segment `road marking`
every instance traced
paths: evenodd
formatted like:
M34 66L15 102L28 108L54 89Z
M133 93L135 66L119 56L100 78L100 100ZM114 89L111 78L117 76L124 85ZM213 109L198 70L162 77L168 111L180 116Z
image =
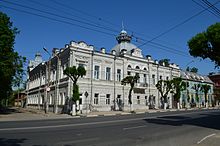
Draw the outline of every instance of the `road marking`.
M90 122L85 123L69 124L58 125L44 126L27 127L11 128L4 128L0 129L0 131L4 131L17 130L28 130L37 129L54 128L71 127L82 126L91 125L102 124L106 124L122 122L128 122L141 120L152 119L157 118L163 116L170 116L185 115L183 116L190 114L195 114L194 112L192 113L185 113L171 114L173 115L168 114L160 115L149 117L136 118L130 119L115 120L107 121ZM199 113L198 111L197 113ZM190 119L192 119L191 117Z
M61 142L57 143L57 145L65 145L77 143L87 142L92 141L96 141L101 139L98 137L94 137L96 138L92 138L82 139L76 140Z
M141 128L146 127L146 125L142 125L142 126L131 127L123 128L123 130L128 130Z
M207 136L206 136L196 143L199 144L208 138L213 136L217 134L214 133L212 134L211 134Z

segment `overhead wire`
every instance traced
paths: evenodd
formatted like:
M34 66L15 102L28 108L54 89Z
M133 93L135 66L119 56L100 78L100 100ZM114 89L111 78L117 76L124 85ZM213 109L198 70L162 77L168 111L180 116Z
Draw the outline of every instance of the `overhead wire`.
M108 31L116 31L114 30L113 30L106 28L96 25L86 22L79 20L64 16L56 14L46 11L45 11L31 7L27 6L12 2L2 0L4 1L2 2L8 3L13 5L18 6L29 9L37 11L42 13L51 15L57 17L62 18L60 19L65 19L74 21L79 23L84 24L98 28L104 29ZM115 33L114 35L116 36Z
M139 47L145 46L145 45L162 36L173 30L189 21L195 17L199 15L210 8L211 6L209 6L209 7L201 11L200 11L197 13L193 15L181 22L173 26L167 30L163 32L151 39L138 46ZM216 3L212 4L212 6L215 5L220 2L218 0Z
M87 29L103 33L113 36L117 36L115 34L107 33L99 30L95 30L87 27L82 26L72 23L70 23L70 22L57 19L49 17L34 13L31 13L32 15L38 16L52 20L68 24L73 25ZM176 54L183 55L183 53L184 53L186 53L179 50L174 49L170 47L168 47L164 45L162 45L158 43L156 43L151 40L150 42L149 41L147 42L151 43L155 46L155 45L160 47L169 48L164 50L166 50L170 52L170 51L174 53L175 52ZM43 13L48 14L55 16L59 16L61 19L61 17L63 18L63 16L54 14L49 12L44 11L37 9L33 8L35 11L39 11ZM24 13L28 13L29 14L30 12L25 11L23 10L19 10L14 8L10 8L5 6L4 7L11 9L15 9L13 10L19 11ZM137 38L143 40L141 41L146 41L146 40L139 37L133 36L134 37L137 39ZM30 7L24 6L19 5L19 6L24 7L31 9L33 9ZM69 18L68 17L64 17L65 18L69 20ZM12 3L11 1L10 3ZM179 52L183 52L181 53Z
M192 1L204 9L205 9L207 8L195 0L192 0ZM211 13L217 17L218 18L220 18L220 16L211 11L212 10L207 9L207 11Z

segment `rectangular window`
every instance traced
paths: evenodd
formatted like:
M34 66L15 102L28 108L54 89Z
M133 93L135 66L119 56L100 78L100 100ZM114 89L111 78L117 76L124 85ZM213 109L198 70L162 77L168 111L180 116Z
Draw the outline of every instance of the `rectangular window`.
M148 104L148 100L146 99L148 99L146 95L145 97L145 103L146 107Z
M159 80L162 80L162 76L158 77L161 79Z
M137 104L140 104L140 96L137 96Z
M152 78L152 82L154 86L156 82L155 78L155 75L153 73Z
M121 81L121 69L117 69L117 81Z
M127 75L131 75L131 72L129 71L128 70Z
M106 104L109 105L110 103L110 94L106 94Z
M106 80L111 80L111 68L107 67L106 68Z
M137 80L137 83L140 83L140 77L139 73L135 73L135 75L139 77Z
M143 83L146 84L147 82L147 78L146 74L143 75L144 79L143 77Z
M94 104L98 104L98 98L99 94L97 93L95 93L94 96Z
M166 80L169 80L169 77L166 77Z
M99 77L100 67L96 65L95 64L94 73L94 77L95 79L99 79Z

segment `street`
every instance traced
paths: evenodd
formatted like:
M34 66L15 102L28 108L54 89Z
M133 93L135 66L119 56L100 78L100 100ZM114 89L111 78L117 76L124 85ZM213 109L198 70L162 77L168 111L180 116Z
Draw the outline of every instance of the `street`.
M168 112L152 113L110 116L83 118L60 119L46 120L18 121L0 122L0 145L13 145L44 146L56 145L59 146L147 146L178 146L211 145L220 141L220 138L212 140L214 137L219 136L220 131L220 110L193 110L191 111L184 111Z

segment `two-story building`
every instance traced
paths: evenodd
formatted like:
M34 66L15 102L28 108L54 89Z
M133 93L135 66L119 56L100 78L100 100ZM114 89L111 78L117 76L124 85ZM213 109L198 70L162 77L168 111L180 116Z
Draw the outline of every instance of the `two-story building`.
M64 48L58 49L54 49L51 58L46 62L42 62L32 69L28 72L29 76L27 86L27 101L29 106L42 108L46 101L49 105L49 110L53 110L56 112L61 112L65 107L69 98L72 96L72 82L66 75L62 74L66 67L77 66L84 66L86 70L86 75L78 80L80 95L80 109L82 112L89 111L99 111L122 110L129 110L130 106L128 102L128 94L130 86L128 85L125 86L121 85L121 80L127 76L138 74L140 77L133 91L132 96L133 103L132 105L134 110L152 108L161 108L161 100L159 92L155 86L158 80L164 79L168 80L180 76L180 70L177 64L161 65L157 61L152 59L150 55L143 56L141 49L131 43L131 36L128 35L126 31L122 30L117 38L116 37L118 44L111 49L111 52L107 53L105 48L101 48L99 52L91 45L89 45L84 42L76 42L72 41ZM169 107L172 108L172 96L169 94Z

